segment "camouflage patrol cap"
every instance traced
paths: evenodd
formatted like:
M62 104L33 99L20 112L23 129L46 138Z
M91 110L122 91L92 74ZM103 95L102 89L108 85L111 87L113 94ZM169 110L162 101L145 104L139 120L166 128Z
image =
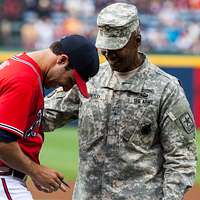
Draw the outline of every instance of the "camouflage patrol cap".
M97 23L99 30L97 36L96 43L96 47L102 49L118 49L122 48L126 45L130 38L133 31L137 30L139 26L139 22L137 9L135 5L123 3L114 3L102 9L97 18Z

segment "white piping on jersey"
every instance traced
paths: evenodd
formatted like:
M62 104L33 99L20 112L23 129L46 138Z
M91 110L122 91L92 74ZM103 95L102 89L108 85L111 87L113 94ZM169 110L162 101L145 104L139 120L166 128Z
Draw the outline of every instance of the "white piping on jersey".
M29 62L15 56L14 55L11 59L25 64L32 68L33 72L34 71L38 78L38 83L39 81L40 89L43 97L43 88L41 78L34 66L34 65Z
M7 129L5 130L10 130L15 132L21 136L23 137L24 136L24 132L19 130L19 129L16 128L12 126L2 123L0 123L0 127L5 128Z

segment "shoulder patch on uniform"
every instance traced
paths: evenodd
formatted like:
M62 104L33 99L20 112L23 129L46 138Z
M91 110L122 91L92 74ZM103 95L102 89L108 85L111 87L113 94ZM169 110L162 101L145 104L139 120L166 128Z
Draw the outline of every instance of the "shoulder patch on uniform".
M188 112L187 112L183 114L179 117L179 119L183 127L188 134L190 134L194 131L195 127L194 123L192 118Z

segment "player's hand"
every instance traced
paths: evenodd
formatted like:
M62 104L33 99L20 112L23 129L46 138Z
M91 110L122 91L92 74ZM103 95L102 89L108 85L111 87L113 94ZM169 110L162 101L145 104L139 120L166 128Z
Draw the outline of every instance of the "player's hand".
M37 183L33 180L32 181L37 189L40 191L44 192L49 193L49 190L45 188L44 188Z
M30 175L34 183L39 190L42 191L50 193L59 190L57 189L61 189L64 193L65 192L67 191L67 187L62 181L64 178L64 176L60 173L54 170L44 166L38 165L36 164L33 169L31 175Z

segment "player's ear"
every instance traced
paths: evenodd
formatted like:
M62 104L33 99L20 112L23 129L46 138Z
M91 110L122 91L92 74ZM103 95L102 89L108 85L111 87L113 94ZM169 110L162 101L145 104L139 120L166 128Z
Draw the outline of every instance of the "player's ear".
M64 65L68 65L69 61L69 59L67 55L63 54L59 55L58 54L57 63L57 64Z

